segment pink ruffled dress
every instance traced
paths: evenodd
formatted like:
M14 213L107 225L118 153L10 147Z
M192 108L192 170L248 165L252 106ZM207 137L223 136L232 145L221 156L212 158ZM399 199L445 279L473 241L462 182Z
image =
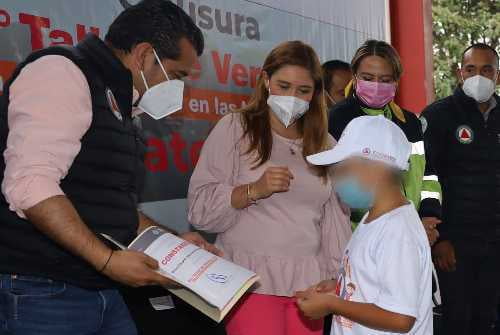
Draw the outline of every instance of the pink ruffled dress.
M216 244L223 251L226 258L255 272L262 278L253 293L292 297L295 291L305 289L321 280L335 278L339 266L343 250L351 235L351 231L348 210L343 207L333 191L330 178L325 182L311 171L301 155L301 142L284 138L273 133L273 147L270 160L256 169L252 169L254 157L244 154L248 145L247 139L242 139L243 132L239 114L228 114L219 121L205 142L198 162L190 182L188 197L189 209L188 220L197 229L218 234ZM287 166L294 176L288 192L277 193L245 209L234 209L231 205L231 193L236 186L256 181L263 173L267 167Z

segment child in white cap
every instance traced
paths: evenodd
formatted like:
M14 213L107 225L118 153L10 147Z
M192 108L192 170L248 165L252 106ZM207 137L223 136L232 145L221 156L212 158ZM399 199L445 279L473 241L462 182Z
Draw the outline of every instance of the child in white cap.
M411 146L402 130L382 116L361 116L350 122L334 149L307 157L309 162L316 165L326 165L335 164L335 190L342 201L351 208L369 210L354 233L345 250L341 269L336 280L321 283L303 292L297 292L297 303L304 314L311 319L320 318L330 313L334 314L331 335L385 334L404 333L419 335L429 335L433 334L432 313L432 266L430 248L426 234L414 206L407 201L401 189L401 173L408 168Z

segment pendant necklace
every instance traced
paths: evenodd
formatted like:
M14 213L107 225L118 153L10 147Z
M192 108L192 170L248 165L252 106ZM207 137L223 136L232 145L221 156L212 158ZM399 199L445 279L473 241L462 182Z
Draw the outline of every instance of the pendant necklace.
M295 155L296 153L295 149L292 147L294 147L298 146L296 142L294 141L296 140L294 140L289 147L290 153L291 155Z

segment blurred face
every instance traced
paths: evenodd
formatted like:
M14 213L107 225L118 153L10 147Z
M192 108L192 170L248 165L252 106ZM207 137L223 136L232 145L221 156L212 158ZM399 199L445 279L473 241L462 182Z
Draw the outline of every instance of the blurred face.
M352 75L351 71L337 70L332 73L332 84L330 90L328 92L335 102L335 103L339 103L345 99L345 89L346 87L352 79Z
M367 191L374 191L376 195L378 191L392 185L393 181L393 174L392 169L383 163L358 157L351 157L339 163L334 166L334 180L339 181L348 178L355 178L363 189Z
M465 53L463 60L462 68L458 70L457 74L461 82L469 78L479 75L498 82L498 63L497 59L495 55L492 51L488 50L480 49L471 49Z
M156 59L153 51L153 47L148 43L140 43L134 47L130 53L123 59L124 65L131 70L135 89L139 92L141 97L147 89L139 72L143 71L147 84L150 88L162 82L167 80L167 79ZM198 56L195 49L187 39L185 38L179 40L180 56L178 60L163 59L162 64L166 71L169 79L181 79L191 74L195 65L198 60Z
M314 81L309 71L303 67L292 65L286 65L277 71L269 78L265 71L263 75L266 83L266 87L272 95L291 96L310 102L314 94Z
M358 79L371 82L390 83L396 83L393 70L391 65L388 61L381 57L377 56L366 56L361 62L355 74L355 78Z
M335 165L334 170L334 176L335 180L341 180L345 178L355 178L365 190L374 190L380 181L382 176L380 164L372 161L361 158L356 157L352 157Z

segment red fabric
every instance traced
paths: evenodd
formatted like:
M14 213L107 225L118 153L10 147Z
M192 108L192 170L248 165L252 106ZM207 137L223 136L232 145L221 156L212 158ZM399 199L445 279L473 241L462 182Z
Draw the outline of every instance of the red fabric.
M226 330L228 335L321 335L323 332L323 320L317 320L311 321L302 316L295 302L295 298L256 294L250 294L240 301L240 303L227 318L226 325Z

